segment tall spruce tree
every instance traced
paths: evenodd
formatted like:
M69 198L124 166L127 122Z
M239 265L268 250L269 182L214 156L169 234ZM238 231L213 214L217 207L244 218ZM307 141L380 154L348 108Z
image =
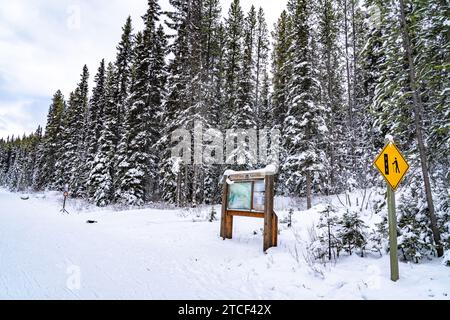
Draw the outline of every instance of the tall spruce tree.
M290 30L291 25L290 20L290 16L285 9L281 14L275 26L275 29L272 34L273 41L272 60L272 86L273 90L271 98L272 108L272 118L274 128L279 130L282 137L285 137L284 132L285 127L284 123L287 116L288 106L287 98L288 96L288 82L291 76L289 59L291 43ZM281 143L279 155L279 162L284 163L287 156L284 147L284 143ZM276 177L277 181L286 181L288 177L289 173L281 167L280 174ZM276 183L277 193L285 194L287 192L285 183Z
M101 113L99 113L99 122L101 123L100 134L98 141L96 153L92 163L88 183L90 199L98 206L105 206L113 201L114 184L113 176L114 172L113 168L115 148L115 129L117 126L117 112L115 100L116 86L116 72L113 64L109 63L106 70L103 97L98 100L102 102Z
M268 84L268 74L269 50L269 33L264 11L261 6L258 11L255 35L255 43L254 47L255 53L254 63L255 83L255 97L254 106L257 122L258 120L257 127L260 129L266 127L264 126L272 127L272 118L269 111L268 98L269 93Z
M76 197L83 196L86 188L87 173L85 160L86 152L85 143L86 135L85 131L86 127L86 122L88 95L88 82L89 74L87 66L84 66L81 76L81 80L74 92L71 93L68 106L64 113L63 126L63 131L61 135L62 142L58 151L60 156L56 165L56 169L57 177L54 182L53 188L61 188L66 184L68 184L72 195Z
M273 92L272 96L274 124L278 130L283 131L284 125L288 107L287 104L287 97L288 93L287 88L288 81L291 75L289 69L290 66L289 61L290 48L291 46L290 42L292 38L290 36L290 16L287 11L283 11L279 18L272 35L273 39L272 68L272 72L273 76L272 80Z
M158 82L160 71L156 69L160 67L161 57L156 57L156 48L165 43L156 44L157 38L156 22L159 20L160 8L157 1L149 0L147 13L143 16L145 27L143 32L137 34L132 68L134 73L128 102L129 108L126 113L125 125L127 130L124 134L126 145L126 158L119 163L119 168L123 170L123 175L119 176L118 185L116 192L119 202L135 205L142 205L145 200L149 182L154 184L155 180L150 178L150 173L156 171L157 159L150 157L150 152L156 143L159 126L155 128L159 123L158 117L161 106L161 86Z
M149 142L147 146L147 151L149 155L149 174L147 182L147 200L158 200L160 196L159 183L160 178L158 173L163 151L158 143L161 139L163 128L163 116L164 112L163 105L167 92L166 86L167 82L167 69L165 60L167 53L168 40L163 27L160 24L156 31L152 47L152 52L153 62L151 67L149 83L150 97L149 96L151 108L150 112L147 132L149 136Z
M290 61L292 72L288 85L288 101L289 107L285 123L286 129L285 147L287 155L285 160L284 167L289 177L285 182L290 191L294 194L306 194L308 209L312 206L312 201L313 186L318 187L319 183L319 174L326 169L326 156L324 150L324 137L328 132L326 121L328 114L326 107L322 103L320 98L321 90L313 59L315 46L311 26L311 5L309 1L301 0L290 0L289 5L292 22L291 34ZM306 186L305 191L302 186Z
M257 20L255 7L253 5L244 20L243 31L243 39L242 43L243 51L239 64L239 69L237 85L237 94L234 107L230 114L228 127L237 131L226 137L227 140L231 140L235 142L235 147L230 154L227 150L227 161L238 162L235 168L241 170L250 169L257 164L257 154L253 151L256 146L256 137L248 137L243 140L242 133L238 130L247 129L251 129L256 130L258 126L257 115L255 108L255 58L254 51Z
M111 173L113 181L113 189L115 201L119 201L120 186L125 173L128 168L127 161L127 133L128 129L126 119L125 120L128 109L132 74L132 61L134 53L134 45L132 25L132 21L129 16L122 30L122 36L117 48L116 60L114 64L115 76L114 81L109 82L114 88L115 115L116 119L115 124L109 127L112 132L114 140L113 144L115 149L114 156L114 164Z
M37 166L33 181L33 187L35 190L39 190L51 187L52 183L56 180L55 173L57 160L60 156L60 149L62 142L62 126L63 116L65 109L65 103L64 96L59 89L53 96L52 104L50 106L47 118L47 123L43 140L37 160Z
M147 168L148 159L147 146L148 140L146 133L149 112L147 103L149 94L147 85L148 65L148 61L146 58L146 47L142 33L138 32L136 36L135 59L133 65L134 77L131 90L131 95L129 99L130 106L127 111L125 121L127 130L125 134L127 156L125 161L120 163L120 169L126 169L120 181L119 188L115 191L120 202L132 205L142 205L144 201L145 191L145 179L148 174Z
M208 0L203 3L202 33L203 37L202 44L203 69L202 76L203 80L205 112L205 125L203 137L203 143L205 147L218 139L223 139L216 129L220 129L223 104L223 82L224 78L223 59L224 55L223 53L225 37L221 21L221 13L220 0ZM208 157L212 154L208 154L203 156L203 163L206 164L202 167L203 175L200 179L202 183L203 201L209 204L217 202L220 198L219 181L223 168L220 164L214 164L208 163Z
M172 135L175 130L182 127L182 122L186 107L186 102L189 98L188 93L188 86L190 82L188 64L189 51L188 40L188 19L189 7L187 1L174 0L170 2L175 10L165 13L170 19L165 23L176 33L175 38L169 49L173 57L169 63L168 69L169 73L168 80L168 89L167 96L164 106L163 124L164 124L163 134L158 143L160 150L163 150L159 171L161 179L161 191L163 200L180 205L186 204L187 199L187 191L186 178L183 180L183 174L179 157L173 157L172 153L172 149L177 143L177 141L172 141Z
M103 58L100 64L98 71L95 77L95 85L92 96L90 100L88 114L86 148L87 146L86 168L90 173L95 165L94 161L99 147L99 141L103 124L103 117L105 102L105 85L106 77L105 62ZM95 191L95 190L92 186L90 178L88 178L87 182L88 192L88 197L92 197Z
M319 27L318 36L318 45L320 57L319 63L320 73L320 79L322 90L322 102L330 112L330 117L327 117L327 125L330 131L326 136L327 148L326 152L329 163L326 192L331 193L342 191L345 184L344 172L345 168L342 163L347 163L345 153L341 150L346 150L346 146L343 141L346 141L346 116L345 105L343 99L343 89L341 83L342 79L341 77L342 73L340 59L342 52L338 42L339 32L339 20L341 16L334 2L330 0L322 0L317 4L318 20Z
M243 41L243 52L240 69L240 73L238 75L238 84L236 105L231 120L231 128L241 129L242 128L246 128L257 129L255 115L255 81L256 81L254 72L255 60L254 52L257 20L255 7L253 5L244 20Z
M239 0L233 0L228 13L228 17L225 24L226 32L225 65L226 74L225 83L225 111L226 118L224 119L225 123L225 127L231 128L236 127L234 118L235 113L238 109L237 100L237 94L239 87L239 81L242 65L242 52L244 32L243 28L244 24L244 17Z

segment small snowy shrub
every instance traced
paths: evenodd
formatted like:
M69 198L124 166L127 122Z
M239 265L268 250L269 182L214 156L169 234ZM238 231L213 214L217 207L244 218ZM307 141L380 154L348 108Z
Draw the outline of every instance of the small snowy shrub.
M348 208L342 217L340 222L341 228L340 227L339 237L342 243L343 249L344 250L351 255L355 249L359 250L361 257L365 256L364 255L365 247L367 243L367 238L366 231L367 227L363 221L359 217L359 213Z
M308 251L316 261L320 261L325 263L328 259L327 257L328 253L328 248L318 237L317 239L313 239L311 243L307 246Z
M439 194L436 205L436 209L437 215L438 225L440 228L441 236L441 240L443 245L445 249L450 250L450 194L449 190L443 190Z
M377 188L373 199L371 203L372 203L371 209L372 209L374 213L383 215L387 210L386 194L386 190L381 188Z
M371 252L376 253L382 256L383 252L387 250L387 219L376 225L370 229L360 217L361 211L361 203L356 205L358 207L345 205L341 208L330 205L325 206L320 212L320 217L319 222L315 227L313 236L310 236L310 242L307 247L316 260L324 262L337 260L343 251L351 255L357 251L361 257L364 257L366 252Z
M292 227L292 218L294 211L291 207L288 212L288 215L279 221L279 222L283 224L287 224L288 229L289 228Z
M340 239L336 236L338 232L339 226L339 220L336 214L336 210L332 205L327 205L320 213L320 218L319 222L317 226L317 236L314 242L311 243L310 247L316 259L323 260L336 260L342 247L342 243Z
M326 251L321 244L315 227L311 226L308 230L309 240L304 250L302 250L302 256L303 260L315 276L319 277L324 279L324 271L321 265L326 263ZM299 264L300 262L300 256L296 245L295 244L293 256ZM297 241L301 246L303 242L299 235L294 233ZM322 263L317 263L319 261Z
M289 228L292 227L292 222L293 210L291 207L289 210L287 224L288 222L288 226Z
M366 245L366 250L371 252L378 253L381 257L384 251L385 253L387 250L388 243L387 238L387 233L386 222L382 222L378 224L375 224L376 229L374 229L370 230L368 238L368 241Z
M407 189L402 195L399 200L399 205L397 206L398 220L398 246L402 260L418 263L425 257L430 257L435 255L436 249L433 239L433 235L430 226L430 221L427 213L428 209L426 202L420 194L419 188L414 185L412 187Z
M178 215L184 218L187 218L192 219L193 222L203 222L210 221L211 217L211 211L208 209L204 207L194 207L190 208L185 208L179 211Z
M441 238L442 244L446 250L450 250L450 182L450 170L447 169L446 173L442 170L448 167L445 163L441 163L442 168L439 170L437 170L434 176L434 182L433 188L435 203L435 208L437 220L438 227L441 233Z
M418 220L414 214L404 213L399 221L400 235L398 238L398 246L402 254L405 261L412 261L416 263L420 262L424 256L431 254L433 247L430 236L432 236L426 225L424 225Z

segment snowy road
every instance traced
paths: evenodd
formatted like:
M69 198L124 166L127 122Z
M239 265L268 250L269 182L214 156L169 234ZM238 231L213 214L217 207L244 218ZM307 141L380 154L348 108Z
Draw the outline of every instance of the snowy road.
M262 252L262 235L253 233L262 227L262 221L244 218L238 219L235 224L235 239L223 242L218 236L219 222L193 222L191 218L183 217L175 210L160 210L148 209L124 212L105 211L73 213L68 216L59 214L59 204L51 197L44 199L33 196L26 202L17 195L0 190L0 299L250 299L384 299L409 298L450 299L450 269L441 266L438 260L420 265L400 264L401 280L395 284L389 281L388 257L345 258L336 265L324 268L324 278L316 276L301 256L301 245L298 260L294 251L295 239L291 231L282 228L279 247L271 250L266 256ZM307 230L308 217L304 227L297 230L300 234ZM86 224L87 219L97 220L98 224Z

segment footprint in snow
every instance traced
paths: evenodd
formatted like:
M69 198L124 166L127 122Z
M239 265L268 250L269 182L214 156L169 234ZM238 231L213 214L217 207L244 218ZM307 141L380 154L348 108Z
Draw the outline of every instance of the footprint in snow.
M340 289L348 283L344 282L338 282L335 286L336 289Z

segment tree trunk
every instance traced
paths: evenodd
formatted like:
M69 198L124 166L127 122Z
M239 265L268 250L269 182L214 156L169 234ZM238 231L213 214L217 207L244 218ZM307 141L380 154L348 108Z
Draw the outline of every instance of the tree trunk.
M260 79L260 74L261 68L260 63L261 63L260 59L261 51L260 45L261 47L260 41L258 38L257 55L256 70L255 97L255 104L254 106L257 117L260 118L261 116L260 112L261 112L259 103L259 99ZM259 119L258 120L257 128L260 129L261 125Z
M348 31L349 27L348 26L348 7L347 0L344 0L344 11L345 45L346 72L347 80L347 84L348 106L348 129L350 137L349 138L349 146L352 160L351 161L352 172L354 172L354 163L355 159L354 155L353 136L353 110L351 88L352 84L351 83L351 76L349 52L348 47L349 49Z
M182 195L182 202L183 206L187 206L188 205L189 197L189 168L187 164L185 164L185 168L184 183L184 187L183 189L184 191Z
M306 191L307 205L307 209L311 209L312 207L311 190L312 189L311 184L312 184L311 179L311 173L312 172L308 171L306 173Z
M356 44L356 32L355 11L355 0L351 0L352 20L352 35L353 57L353 85L352 102L352 106L357 110L356 105L357 107L357 99L356 95L357 93L356 89L357 77L357 66L358 60Z
M356 114L358 114L357 91L357 62L358 64L357 55L356 38L355 5L355 0L351 0L352 22L352 37L353 59L353 80L352 103L352 109L356 110ZM351 122L352 136L351 134L352 141L352 145L351 149L352 155L352 168L354 173L356 173L356 160L355 149L354 145L358 142L356 136L359 137L358 133L355 132L353 110L351 110ZM356 124L356 127L358 127L358 124Z
M414 110L416 136L418 143L423 180L424 180L429 215L431 223L431 228L434 240L437 250L438 257L443 256L443 249L441 243L441 238L439 230L437 227L437 222L432 195L427 162L427 151L424 142L422 128L422 121L421 117L422 107L422 102L421 97L418 91L414 63L413 61L411 44L406 23L404 0L400 0L400 21L403 38L403 45L407 56L409 67L410 86L412 91Z
M197 194L198 184L197 186L198 180L198 165L194 164L193 167L193 171L192 194L192 207L194 207L194 209L197 205Z
M335 122L333 109L334 103L334 96L332 79L331 75L332 73L331 62L331 58L332 46L328 41L326 54L327 56L326 64L327 80L327 87L329 108L331 111L330 127L329 125L331 141L330 146L330 169L331 167L330 176L330 184L327 190L327 195L330 195L330 189L332 193L336 190L334 186L335 186L335 151L334 147L335 145L334 136Z
M329 254L329 259L331 262L332 258L332 251L331 236L331 232L329 213L328 215L328 219L327 223L328 227L328 238Z
M181 169L177 174L177 181L176 194L177 200L176 202L178 207L182 206L181 205Z

